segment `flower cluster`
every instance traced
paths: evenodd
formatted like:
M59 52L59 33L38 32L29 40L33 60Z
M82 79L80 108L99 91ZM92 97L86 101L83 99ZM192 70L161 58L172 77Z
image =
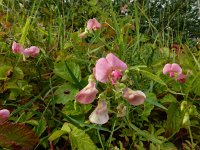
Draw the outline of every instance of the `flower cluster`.
M38 47L34 46L32 46L29 48L24 49L23 46L18 43L14 42L13 41L12 48L12 52L15 54L21 54L26 57L28 58L29 57L35 57L39 54L40 50Z
M166 64L163 69L163 74L169 74L170 77L173 78L175 77L177 81L179 81L181 83L185 83L187 77L188 76L182 73L182 69L178 64L174 63L172 64Z
M109 53L105 58L101 58L97 60L95 67L93 69L93 73L88 80L88 85L82 89L82 90L77 93L75 98L79 103L84 104L89 104L93 102L96 98L97 93L99 92L96 87L96 81L99 82L106 84L107 82L113 89L119 82L119 81L123 75L123 72L128 68L126 64L112 53ZM95 110L93 111L89 117L90 122L97 124L104 124L109 120L108 109L107 103L105 99L100 96L101 94L100 93L98 104ZM135 106L142 104L143 104L146 97L144 93L141 91L135 91L131 89L126 87L119 91L122 91L122 97L126 100L131 104ZM118 116L124 116L124 112L126 109L125 107L120 105L121 106L117 108L120 113Z
M80 38L84 38L88 35L87 34L93 31L95 31L101 28L101 24L94 18L93 19L89 19L87 23L87 27L86 27L84 32L79 34L79 35Z
M3 110L0 110L0 124L1 124L7 120L10 114L9 110L5 109L1 109Z

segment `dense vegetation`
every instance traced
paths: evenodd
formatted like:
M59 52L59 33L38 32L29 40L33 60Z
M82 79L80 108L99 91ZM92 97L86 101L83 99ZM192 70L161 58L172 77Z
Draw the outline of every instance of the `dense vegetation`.
M14 150L33 149L37 150L46 149L64 149L93 150L97 149L128 150L134 149L139 150L145 149L156 150L182 149L186 150L195 149L200 149L200 68L200 25L200 0L141 0L137 1L119 0L9 0L0 0L0 7L0 121L0 147Z

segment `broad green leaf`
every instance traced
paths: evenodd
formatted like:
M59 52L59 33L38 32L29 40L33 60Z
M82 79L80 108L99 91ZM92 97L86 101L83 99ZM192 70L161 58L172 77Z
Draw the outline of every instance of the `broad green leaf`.
M168 109L161 104L157 102L157 99L155 94L153 93L149 93L145 96L147 96L146 101L149 103L161 108L165 110L166 110Z
M143 74L143 75L152 80L161 84L162 85L167 86L165 82L158 76L148 71L140 69L142 68L146 68L146 66L137 66L135 67L131 67L130 70L134 70L139 72Z
M17 123L13 123L7 122L5 123L0 125L0 146L4 148L7 148L13 150L23 150L32 149L34 145L36 145L39 140L38 138L30 128L24 124Z
M175 97L171 94L168 94L164 96L160 101L162 103L176 103L177 101Z
M57 130L55 131L54 131L50 137L48 139L49 141L53 141L58 138L65 134L67 134L67 132L62 130Z
M66 67L66 66L65 62L57 62L59 63L55 63L54 66L54 73L60 77L72 83L76 83L75 82L72 76ZM80 67L76 64L72 62L67 62L67 64L69 67L71 71L78 81L82 80L81 79L81 74Z
M181 127L182 122L183 118L183 114L181 112L180 108L179 108L177 103L171 103L170 107L168 108L167 115L167 129L170 134L174 134L179 131L179 130Z
M75 100L74 99L75 95L78 93L78 89L70 84L69 83L65 83L67 84L64 84L57 89L54 94L55 94L55 102L58 104L65 104L69 101Z
M0 66L0 80L5 80L10 74L13 70L14 69L10 66L4 65L5 66Z
M143 118L141 119L148 120L148 116L149 116L154 107L154 105L150 103L149 103L146 101L145 100L144 107L144 112L143 110L141 117Z
M70 129L71 127L71 132L69 133L69 137L71 144L72 150L97 150L97 148L93 142L87 134L82 130L71 124L69 124Z
M62 108L62 112L66 115L78 115L87 113L92 107L92 105L83 105L76 103L75 103L72 101L68 101L65 105L63 109Z

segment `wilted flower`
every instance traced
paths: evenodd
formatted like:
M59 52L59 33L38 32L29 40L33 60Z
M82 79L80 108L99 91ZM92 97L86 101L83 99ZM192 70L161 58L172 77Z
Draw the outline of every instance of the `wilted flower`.
M166 64L163 69L163 74L168 74L169 72L170 77L174 77L174 74L177 73L178 75L182 73L182 69L181 68L178 64L174 63L172 64Z
M131 104L135 106L142 104L143 104L146 97L146 96L142 91L136 90L138 91L133 91L133 90L129 88L125 88L123 92L123 97Z
M96 83L93 81L89 81L88 85L80 91L77 94L75 98L79 103L86 104L92 103L96 97L96 95L98 92L98 90L96 88Z
M94 17L93 19L89 19L89 21L87 23L87 28L89 31L94 30L96 30L100 28L101 26L101 25Z
M124 117L126 114L126 106L123 104L119 104L117 107L117 111L118 111L117 113L117 117Z
M29 56L34 57L35 57L39 54L40 50L39 48L35 46L31 46L30 48L26 48L23 53L25 56L26 57L31 57Z
M105 124L109 119L108 111L107 106L107 102L105 101L100 101L99 100L98 105L95 109L91 114L89 117L90 122L97 124Z
M3 110L0 110L0 124L1 124L8 119L8 118L10 114L9 110L5 109L1 109Z
M118 79L121 78L122 74L121 71L125 71L127 69L127 65L117 57L114 54L110 53L105 57L107 58L101 58L98 60L94 69L94 73L96 80L101 81L99 82L105 83L109 81L109 80L112 81L112 84L115 84Z
M23 54L24 50L23 46L22 46L18 43L17 43L14 41L12 45L12 52L15 54Z
M181 83L185 83L186 81L187 75L181 73L181 74L178 75L176 79L178 81Z

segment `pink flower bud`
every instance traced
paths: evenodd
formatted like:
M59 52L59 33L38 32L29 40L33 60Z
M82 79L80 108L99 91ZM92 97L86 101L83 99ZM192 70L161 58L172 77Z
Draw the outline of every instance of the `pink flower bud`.
M9 110L5 109L1 109L3 110L0 110L0 124L1 124L8 119L8 118L10 114Z
M129 88L125 88L123 92L123 97L131 104L135 106L142 104L143 104L146 97L146 96L142 91L136 90L138 91L133 91L133 90Z
M17 43L14 41L12 45L12 52L15 54L22 54L24 50L24 48L18 43Z
M90 122L97 124L106 124L104 123L108 122L109 118L107 106L107 102L105 101L100 101L99 100L98 105L95 109L91 114L89 117Z
M96 88L96 83L92 81L89 81L88 85L80 91L79 92L76 96L75 98L79 103L84 104L88 104L93 102L96 97L96 95L98 92L98 90Z
M123 74L119 71L118 70L114 70L113 72L112 70L111 77L112 84L115 84L117 81L118 80L122 77Z
M101 25L94 17L93 19L89 19L89 21L87 23L87 29L90 30L96 30L100 28L101 26Z
M183 74L179 74L177 78L175 79L181 83L185 83L186 81L187 75Z
M25 56L26 57L31 57L29 56L34 57L35 57L39 54L40 50L39 48L35 46L31 46L30 48L26 48L23 53Z

